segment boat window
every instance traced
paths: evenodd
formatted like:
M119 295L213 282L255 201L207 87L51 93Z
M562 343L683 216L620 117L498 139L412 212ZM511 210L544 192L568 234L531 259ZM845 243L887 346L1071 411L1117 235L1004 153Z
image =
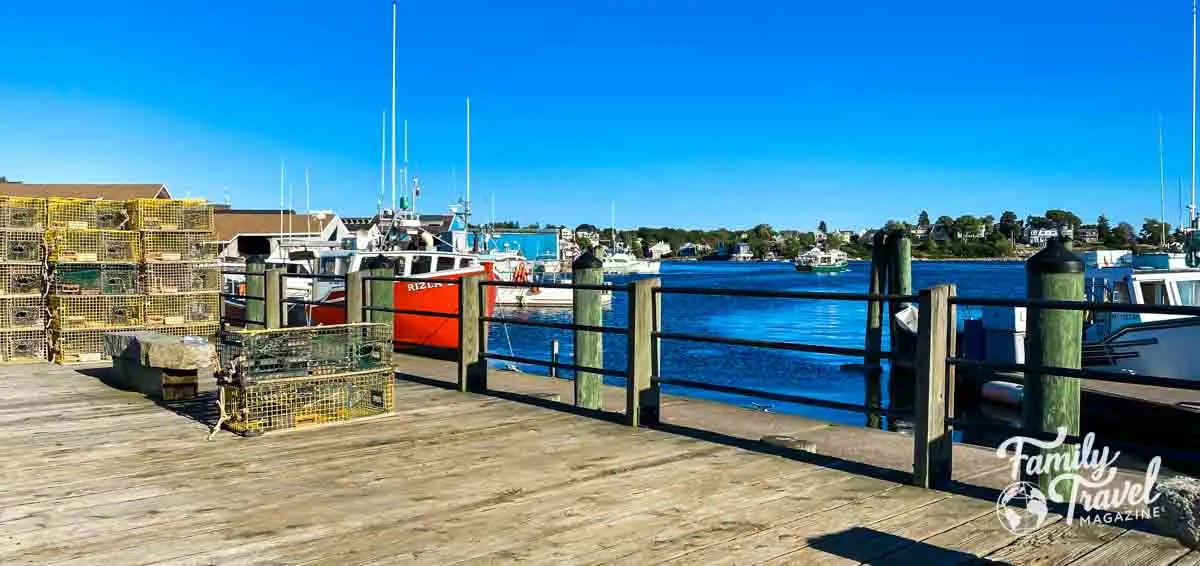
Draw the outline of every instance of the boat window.
M1187 306L1200 306L1200 280L1194 280L1190 281L1177 281L1176 284L1180 298L1180 304Z
M336 268L337 258L331 257L320 258L319 272L325 274L336 273Z
M1163 305L1168 304L1165 281L1142 281L1139 284L1144 304L1153 305Z
M1116 303L1129 304L1131 301L1128 287L1125 281L1118 281L1114 283L1112 302Z
M411 275L416 275L429 273L431 271L432 263L432 258L427 255L419 255L414 258L412 264Z
M437 261L437 271L449 271L455 269L455 258L451 256L438 256Z

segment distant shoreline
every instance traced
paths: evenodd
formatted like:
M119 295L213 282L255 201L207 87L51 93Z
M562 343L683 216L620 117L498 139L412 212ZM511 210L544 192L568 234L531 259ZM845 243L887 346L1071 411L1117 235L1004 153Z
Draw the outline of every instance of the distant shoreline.
M914 257L911 261L934 262L1023 262L1028 258L1014 257L990 257L968 258L920 258Z

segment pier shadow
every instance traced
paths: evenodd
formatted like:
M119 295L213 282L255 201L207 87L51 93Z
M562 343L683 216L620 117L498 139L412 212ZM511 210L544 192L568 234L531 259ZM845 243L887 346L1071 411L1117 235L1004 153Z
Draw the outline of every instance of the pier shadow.
M209 427L215 426L219 418L219 409L217 405L217 392L213 390L201 390L196 397L188 399L167 401L155 398L148 395L139 394L144 398L165 409ZM75 369L76 373L95 379L114 389L132 393L139 393L126 387L115 380L115 372L111 366Z
M543 394L529 393L522 393L502 390L490 389L479 394L556 411L605 421L620 424L625 424L625 414L607 411L582 408L573 405L547 396ZM397 371L395 375L396 380L453 391L458 391L457 383Z
M942 548L922 541L918 541L864 527L854 527L841 532L809 539L808 544L812 548L859 563L868 563L876 561L899 564L946 565L969 563L975 565L1006 565L1011 563L981 558L965 552Z

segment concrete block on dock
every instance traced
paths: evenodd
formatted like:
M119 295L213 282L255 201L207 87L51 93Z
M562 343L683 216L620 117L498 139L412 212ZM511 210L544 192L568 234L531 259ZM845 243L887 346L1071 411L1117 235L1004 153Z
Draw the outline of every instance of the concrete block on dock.
M198 370L210 368L215 350L212 344L202 344L185 342L182 338L153 331L124 331L107 333L104 337L105 343L105 352L114 359L123 358L135 360L143 366L179 370Z
M1194 549L1200 549L1200 480L1184 476L1178 476L1158 481L1152 489L1158 500L1151 504L1158 507L1162 510L1153 520L1154 524L1167 534L1176 538L1182 543Z

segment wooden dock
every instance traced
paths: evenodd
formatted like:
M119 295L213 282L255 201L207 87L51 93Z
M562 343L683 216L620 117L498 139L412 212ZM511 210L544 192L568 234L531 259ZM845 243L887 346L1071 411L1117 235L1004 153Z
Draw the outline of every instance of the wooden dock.
M911 470L912 439L898 434L830 424L680 398L665 397L661 429L631 428L555 401L571 402L571 383L493 371L491 395L465 394L447 389L456 369L449 363L400 356L396 415L248 439L223 432L205 441L215 411L210 398L164 408L135 393L114 390L97 378L107 370L38 366L0 366L0 561L6 564L509 564L923 564L996 563L1185 565L1200 563L1200 556L1171 540L1140 530L1066 525L1056 516L1036 533L1018 538L1004 530L994 514L995 488L1006 484L1006 465L987 450L955 445L955 486L949 491L931 491L904 485ZM622 407L623 391L606 391L606 407ZM791 449L801 441L814 442L818 454Z

